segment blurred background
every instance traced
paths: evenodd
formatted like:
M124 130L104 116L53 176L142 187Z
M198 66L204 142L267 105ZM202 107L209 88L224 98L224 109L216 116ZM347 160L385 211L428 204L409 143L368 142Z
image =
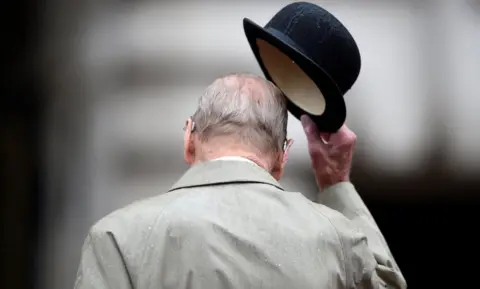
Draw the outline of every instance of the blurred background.
M0 52L2 73L0 115L2 246L2 288L64 289L73 287L83 241L90 226L102 216L133 201L165 192L186 169L182 156L182 130L185 120L194 112L197 100L206 86L219 76L233 72L261 73L243 33L242 18L247 17L263 26L281 7L291 1L182 1L59 1L16 0L4 5L0 12L4 23L1 27L3 42ZM480 167L480 86L480 2L459 0L378 0L312 1L332 12L346 25L356 39L362 55L362 70L358 81L347 95L348 124L358 135L358 145L352 178L383 232L411 288L455 288L475 284L475 254ZM296 139L282 184L289 190L302 191L311 199L316 192L304 136L298 120L290 118L289 136ZM469 259L473 266L464 265Z

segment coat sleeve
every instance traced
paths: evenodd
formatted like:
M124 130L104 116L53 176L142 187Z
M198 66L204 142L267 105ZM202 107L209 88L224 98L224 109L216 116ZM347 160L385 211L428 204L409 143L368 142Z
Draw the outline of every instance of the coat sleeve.
M322 204L343 214L347 219L341 218L331 223L333 223L341 239L346 260L346 270L347 278L353 288L396 288L403 289L407 288L406 282L389 249L388 245L368 209L352 184L345 182L333 186L320 193L317 200Z
M92 229L88 235L83 245L81 259L74 288L79 289L133 289L132 283L129 275L122 255L112 233Z

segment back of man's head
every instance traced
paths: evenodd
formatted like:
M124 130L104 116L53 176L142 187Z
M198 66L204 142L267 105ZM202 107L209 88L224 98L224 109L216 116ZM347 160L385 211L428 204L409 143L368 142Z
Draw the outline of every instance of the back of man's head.
M233 74L215 80L206 90L199 100L197 110L191 118L195 126L194 131L199 141L203 145L228 151L230 145L232 150L240 147L244 150L250 151L261 157L270 157L277 156L282 153L285 143L288 117L285 98L281 91L272 83L261 77L248 74Z

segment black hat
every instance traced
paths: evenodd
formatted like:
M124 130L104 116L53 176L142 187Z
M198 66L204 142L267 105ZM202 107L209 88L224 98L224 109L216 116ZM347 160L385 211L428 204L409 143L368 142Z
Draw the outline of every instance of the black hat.
M346 109L343 96L352 86L359 75L361 64L360 54L356 43L352 36L343 24L329 12L314 4L303 2L296 2L286 6L277 13L263 28L247 18L243 20L244 30L250 45L259 64L267 79L275 83L283 92L288 100L288 110L297 118L304 114L308 114L317 125L320 131L327 132L335 132L344 124L346 117Z

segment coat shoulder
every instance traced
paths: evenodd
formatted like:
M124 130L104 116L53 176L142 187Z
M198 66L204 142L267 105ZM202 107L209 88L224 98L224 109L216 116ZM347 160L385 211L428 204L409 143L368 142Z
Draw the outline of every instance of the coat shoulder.
M117 236L133 234L139 230L146 228L157 222L161 221L163 215L168 204L179 197L180 197L180 194L172 193L162 194L150 198L139 200L124 207L116 210L108 214L98 221L91 227L90 231L94 233L110 232Z

